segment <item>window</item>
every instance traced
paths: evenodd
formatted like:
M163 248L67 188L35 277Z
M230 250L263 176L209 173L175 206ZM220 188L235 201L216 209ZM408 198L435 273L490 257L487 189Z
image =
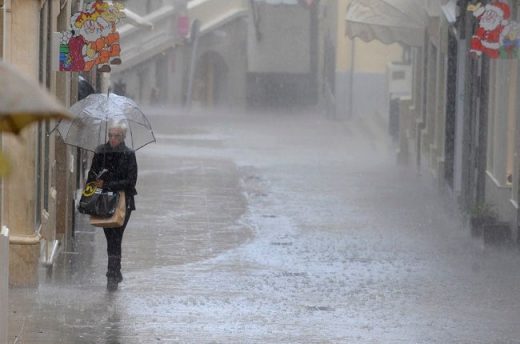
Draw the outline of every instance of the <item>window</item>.
M35 216L35 223L37 227L41 222L41 214L43 209L49 211L50 171L50 138L47 134L50 130L50 121L45 121L38 124L36 147L35 146L36 193ZM48 87L50 86L51 69L50 62L50 55L51 47L49 43L51 40L51 27L48 23L52 17L51 12L51 7L47 1L40 12L40 41L39 58L40 64L39 68L40 72L39 76L40 82Z

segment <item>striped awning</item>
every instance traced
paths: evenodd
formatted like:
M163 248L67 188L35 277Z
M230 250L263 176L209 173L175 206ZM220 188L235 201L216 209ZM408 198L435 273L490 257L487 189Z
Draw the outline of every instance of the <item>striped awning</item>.
M386 44L397 43L401 43L410 46L422 46L424 41L426 27L428 23L428 14L425 0L352 0L348 7L346 16L347 28L347 35L351 38L359 38L367 42L374 40L378 40Z

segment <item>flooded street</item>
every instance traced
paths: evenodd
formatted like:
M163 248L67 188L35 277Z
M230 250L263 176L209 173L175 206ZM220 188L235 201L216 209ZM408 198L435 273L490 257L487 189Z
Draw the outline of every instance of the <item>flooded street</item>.
M386 125L376 117L340 122L314 113L270 114L175 113L167 110L149 110L148 114L157 135L157 143L137 151L139 173L137 202L123 240L123 281L115 293L105 291L106 245L102 231L89 226L83 215L81 229L75 233L77 247L63 255L52 273L41 272L41 285L36 289L13 288L9 295L9 343L364 343L519 343L520 277L517 271L520 261L517 249L486 247L465 229L449 195L441 195L427 176L418 176L413 169L396 166L394 147L385 135Z

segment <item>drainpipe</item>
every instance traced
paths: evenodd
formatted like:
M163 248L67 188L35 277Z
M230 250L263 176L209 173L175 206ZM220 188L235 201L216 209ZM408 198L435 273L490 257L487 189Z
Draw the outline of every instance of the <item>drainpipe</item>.
M185 105L187 109L190 109L192 104L193 86L194 79L195 75L195 71L197 59L197 52L199 43L200 29L200 23L197 18L192 24L191 34L190 35L190 39L192 43L192 50L189 68L188 81L188 85L186 97L186 101Z
M355 71L356 45L356 41L355 43L356 38L355 37L351 39L350 64L349 86L348 101L348 113L347 115L349 119L353 119L354 105L354 77Z
M250 0L250 6L252 14L254 27L256 40L260 42L262 38L262 34L260 30L260 19L255 2L254 0Z

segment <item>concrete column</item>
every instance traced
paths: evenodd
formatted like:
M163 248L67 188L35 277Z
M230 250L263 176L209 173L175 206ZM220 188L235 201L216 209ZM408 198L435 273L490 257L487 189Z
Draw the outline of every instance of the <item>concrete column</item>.
M35 160L36 156L36 126L32 126L23 131L19 138L12 135L3 135L2 140L3 149L10 157L12 172L9 176L3 179L3 223L9 227L12 235L33 235L35 230L36 178ZM30 76L37 82L39 69L39 40L40 0L28 0L26 1L11 1L11 8L10 25L4 32L6 38L9 43L9 50L6 56L9 61ZM37 270L39 257L39 245L11 245L9 266L10 276L10 285L15 286L35 286L38 282Z

